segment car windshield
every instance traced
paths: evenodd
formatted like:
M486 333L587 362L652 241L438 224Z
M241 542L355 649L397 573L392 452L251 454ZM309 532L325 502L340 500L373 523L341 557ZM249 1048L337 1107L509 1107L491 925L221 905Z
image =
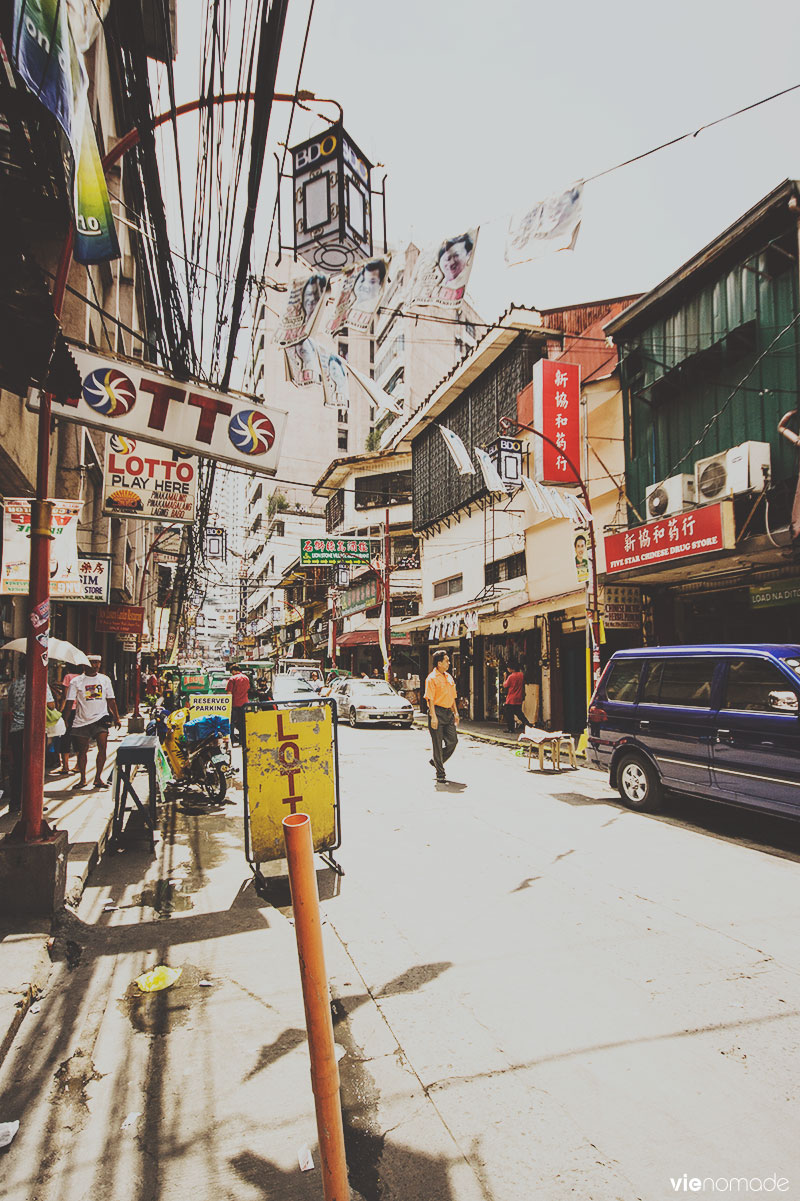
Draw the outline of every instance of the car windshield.
M316 698L317 693L306 680L296 675L280 677L275 677L272 690L274 699L279 700L292 698L292 697L309 695Z
M394 696L397 695L388 683L382 680L362 680L354 683L353 688L359 691L368 692L373 694Z

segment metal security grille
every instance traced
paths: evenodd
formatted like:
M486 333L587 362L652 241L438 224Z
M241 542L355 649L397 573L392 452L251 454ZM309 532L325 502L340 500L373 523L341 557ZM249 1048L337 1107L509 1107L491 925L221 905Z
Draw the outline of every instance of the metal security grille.
M485 448L498 436L500 419L504 417L516 418L518 393L531 381L533 365L541 355L541 344L520 339L505 351L439 418L439 422L457 433L471 453L474 445ZM482 476L477 468L474 475L460 476L436 423L425 429L412 443L413 501L413 527L421 531L487 494Z

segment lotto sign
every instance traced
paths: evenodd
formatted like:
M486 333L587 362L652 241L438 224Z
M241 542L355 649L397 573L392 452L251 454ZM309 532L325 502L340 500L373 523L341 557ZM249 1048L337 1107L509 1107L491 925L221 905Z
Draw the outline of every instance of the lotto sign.
M576 483L579 479L568 463L571 462L577 471L580 460L580 369L578 365L540 358L533 367L533 397L534 427L549 440L534 438L535 479L540 483L563 485Z
M355 564L369 564L371 556L371 543L366 540L352 539L321 538L317 539L301 539L300 565L327 566L350 563Z
M232 708L232 698L230 693L193 693L189 699L189 715L190 719L215 715L226 718L230 721Z
M114 433L106 436L103 514L117 516L128 516L171 523L190 523L194 520L198 467L198 459L181 451L165 452L162 447Z
M147 440L174 450L199 455L246 468L251 472L275 475L287 420L286 412L257 404L254 399L234 392L220 393L199 384L183 383L139 360L101 355L72 342L70 348L82 381L81 394L54 406L54 416L104 430L112 434ZM31 392L27 401L29 409L40 410L40 393Z
M307 706L268 710L245 709L244 779L246 804L247 858L256 864L285 857L282 821L287 814L301 812L310 816L315 852L330 851L339 845L338 794L338 768L335 733L330 702L318 702Z
M630 530L605 536L606 570L608 574L677 560L734 547L735 536L732 501L726 501L719 504L705 506L684 514L648 523Z

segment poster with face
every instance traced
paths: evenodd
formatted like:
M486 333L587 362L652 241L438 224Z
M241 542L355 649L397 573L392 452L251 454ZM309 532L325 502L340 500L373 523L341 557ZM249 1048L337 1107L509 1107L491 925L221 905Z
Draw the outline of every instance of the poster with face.
M344 359L334 353L327 351L323 348L319 348L319 355L322 372L322 382L325 406L343 409L349 408L349 387L348 370Z
M366 330L378 309L388 281L388 272L391 256L360 263L342 273L340 286L328 332L334 335L340 333L345 327Z
M409 302L422 305L433 304L456 308L463 301L472 266L479 231L477 227L446 239L438 245L427 249L420 254L410 288Z
M293 278L290 284L285 311L281 323L276 332L276 343L281 346L293 346L302 342L310 336L316 323L323 304L329 278L321 271Z
M287 377L291 383L298 387L302 387L319 384L321 380L320 360L316 343L311 339L307 338L298 344L286 347L284 352L285 356Z
M573 530L573 539L575 563L578 583L583 584L588 583L590 579L589 540L589 532L587 527L579 527Z

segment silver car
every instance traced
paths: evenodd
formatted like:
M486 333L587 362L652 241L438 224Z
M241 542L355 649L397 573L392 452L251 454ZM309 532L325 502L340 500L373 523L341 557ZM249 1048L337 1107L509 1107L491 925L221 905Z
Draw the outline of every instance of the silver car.
M340 721L347 719L352 728L362 724L374 724L382 722L390 722L409 727L413 724L413 706L384 680L374 679L348 679L337 683L331 695L336 705Z

